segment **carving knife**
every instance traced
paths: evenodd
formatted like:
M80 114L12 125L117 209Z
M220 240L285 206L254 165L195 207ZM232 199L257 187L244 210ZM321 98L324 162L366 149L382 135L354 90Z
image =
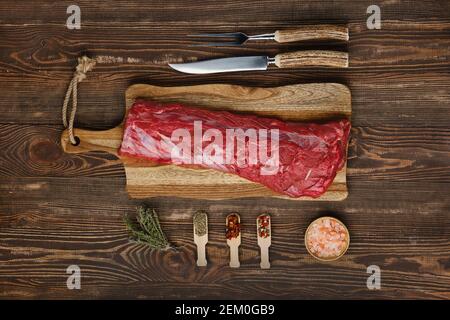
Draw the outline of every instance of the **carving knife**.
M274 57L262 56L253 56L235 57L216 59L187 63L173 64L169 64L170 67L181 72L191 74L206 74L228 72L262 70L267 70L270 65L274 65L280 68L292 68L308 66L331 67L343 68L348 67L348 53L336 51L318 50L309 50L307 51L298 51L278 54Z

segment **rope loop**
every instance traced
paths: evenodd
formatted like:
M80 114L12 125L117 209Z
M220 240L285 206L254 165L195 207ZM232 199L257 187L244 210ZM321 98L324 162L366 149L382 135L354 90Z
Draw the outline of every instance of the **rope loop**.
M73 131L74 122L77 109L77 99L78 83L82 82L86 77L86 73L92 70L96 63L96 61L86 56L81 56L83 57L78 58L78 64L74 73L71 81L69 84L64 101L62 108L62 119L64 127L68 129L69 139L72 144L75 145L77 144ZM72 95L72 106L69 119L67 121L68 105Z

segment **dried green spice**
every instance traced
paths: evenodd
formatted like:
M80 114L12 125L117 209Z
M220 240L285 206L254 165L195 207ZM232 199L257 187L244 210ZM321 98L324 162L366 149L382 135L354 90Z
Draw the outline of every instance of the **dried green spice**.
M132 219L128 215L125 219L126 226L130 233L132 240L149 246L154 249L165 250L173 248L167 239L162 230L160 225L158 216L155 210L143 207L139 207L138 210L136 220Z
M193 219L194 227L194 231L197 236L202 236L206 234L208 230L207 223L207 213L204 211L199 211L194 214Z

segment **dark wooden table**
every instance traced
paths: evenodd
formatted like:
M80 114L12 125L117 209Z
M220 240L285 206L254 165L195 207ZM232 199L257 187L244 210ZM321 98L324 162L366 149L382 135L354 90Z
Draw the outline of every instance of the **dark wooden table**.
M450 2L445 0L401 1L376 1L381 8L382 26L381 30L368 30L366 9L374 1L211 1L107 1L77 0L82 12L82 30L68 30L66 9L73 1L1 1L0 9L0 298L352 298L450 298ZM61 105L78 56L85 52L100 61L79 88L79 110L76 123L78 127L102 129L115 126L123 117L125 89L131 84L142 83L170 86L219 82L253 86L276 86L299 83L332 81L346 84L351 88L353 101L352 136L349 151L349 198L342 202L302 202L268 199L245 199L213 202L162 197L145 201L130 200L126 194L124 171L119 162L107 166L105 160L113 156L100 152L74 156L64 155L58 141L62 130ZM349 50L351 67L347 70L305 69L198 76L191 76L172 71L166 63L243 54L268 53L311 48ZM239 48L213 48L189 47L186 34L198 32L242 31L257 33L309 23L349 23L350 43L254 44ZM253 225L255 217L262 212L272 212L274 232L271 252L272 268L267 271L259 270L258 251L253 233L246 233L243 238L241 269L231 270L228 266L228 251L223 238L223 217L233 211L240 211L244 224ZM330 213L341 218L351 230L352 243L345 257L334 263L319 263L308 255L303 243L305 228L315 217ZM158 210L164 230L180 251L158 252L130 243L122 219L143 202ZM200 208L210 212L209 267L200 269L195 266L195 249L192 238L191 214ZM81 290L68 290L66 268L74 263L81 268ZM378 265L381 269L381 290L367 290L368 265Z

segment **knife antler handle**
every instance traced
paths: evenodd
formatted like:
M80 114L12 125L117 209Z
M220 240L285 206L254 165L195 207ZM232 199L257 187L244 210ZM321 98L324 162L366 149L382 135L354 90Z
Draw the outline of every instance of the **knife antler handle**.
M279 30L275 32L275 41L282 43L294 42L308 40L336 40L349 41L349 35L347 26L331 25L320 25L316 26L310 25L312 26L302 26L297 28L291 29Z
M348 67L348 53L344 52L321 50L309 50L307 51L299 51L284 53L279 54L275 56L274 62L277 67L282 68L291 68L307 66L315 66L336 67L343 68Z

